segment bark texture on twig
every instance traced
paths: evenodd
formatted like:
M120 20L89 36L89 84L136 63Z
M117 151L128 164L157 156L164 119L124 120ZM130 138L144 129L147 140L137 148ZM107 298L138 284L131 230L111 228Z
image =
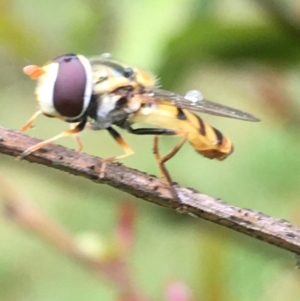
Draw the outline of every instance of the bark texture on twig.
M101 159L96 157L74 151L58 145L51 145L32 154L25 159L27 161L45 165L49 167L87 178L97 183L106 184L126 192L132 195L167 208L175 209L180 206L177 201L172 199L168 186L164 182L155 177L124 166L118 163L107 164L105 175L104 179L99 179L95 166L101 163ZM274 218L258 212L233 206L223 201L206 195L192 189L176 186L176 190L179 196L186 208L186 213L193 216L205 219L232 229L258 239L295 253L300 254L300 229L291 225L288 221ZM0 153L17 157L23 151L30 146L40 141L36 139L28 137L15 130L10 130L0 127Z

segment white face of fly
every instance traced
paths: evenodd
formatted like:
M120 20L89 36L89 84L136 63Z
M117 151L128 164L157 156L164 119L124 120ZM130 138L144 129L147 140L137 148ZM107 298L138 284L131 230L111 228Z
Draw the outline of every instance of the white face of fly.
M54 106L53 99L53 94L55 83L57 76L59 65L58 63L52 63L43 67L44 74L41 75L38 79L37 87L36 88L35 92L36 98L40 107L41 111L47 115L54 116L58 116L60 115L56 110Z
M24 72L33 79L38 79L37 87L35 93L41 111L46 115L60 118L69 121L76 120L82 116L86 111L90 103L93 92L94 83L93 83L91 66L88 59L81 55L67 54L56 58L50 63L42 67L31 65L24 68Z

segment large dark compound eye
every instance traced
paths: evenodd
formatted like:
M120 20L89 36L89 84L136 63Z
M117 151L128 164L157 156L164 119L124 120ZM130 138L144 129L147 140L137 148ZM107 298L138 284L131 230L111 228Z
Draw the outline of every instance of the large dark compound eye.
M55 58L53 62L55 62L59 64L57 76L54 86L53 96L53 100L54 106L58 113L60 113L62 116L71 118L81 115L85 107L85 94L87 82L87 76L86 72L85 67L82 63L77 55L73 54L67 54Z

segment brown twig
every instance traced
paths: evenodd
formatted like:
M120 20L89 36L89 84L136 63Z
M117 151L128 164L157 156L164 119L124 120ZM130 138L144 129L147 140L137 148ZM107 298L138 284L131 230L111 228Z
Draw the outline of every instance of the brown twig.
M220 200L201 193L192 189L176 186L176 190L182 202L181 204L172 199L168 186L162 181L153 176L128 168L118 163L107 164L104 178L99 179L95 166L101 163L101 159L96 157L74 151L58 145L52 145L44 149L40 150L32 154L25 159L28 161L45 165L49 167L87 178L95 182L109 185L135 196L167 208L175 209L184 205L186 209L185 213L197 217L202 218L227 227L250 236L295 253L300 255L300 229L293 226L287 221L282 219L277 219L258 212L233 206ZM39 141L37 139L26 136L15 130L10 130L0 127L0 153L16 157L22 153L25 149Z

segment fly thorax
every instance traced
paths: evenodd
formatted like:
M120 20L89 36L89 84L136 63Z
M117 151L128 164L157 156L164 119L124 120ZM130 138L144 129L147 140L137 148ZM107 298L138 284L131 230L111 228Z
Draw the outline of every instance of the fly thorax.
M140 113L143 115L148 115L152 113L152 111L156 109L157 107L158 106L154 103L149 103L151 104L148 104L140 109Z
M116 105L121 96L117 95L109 94L105 94L100 97L99 96L98 102L97 115L97 119L99 119L107 117L110 112L116 108Z
M137 112L141 107L141 102L135 99L136 98L132 98L128 100L127 105L124 109L126 112L130 114L133 113Z
M136 83L130 77L126 77L126 68L124 68L120 65L107 61L99 61L98 63L94 62L92 65L93 72L94 92L96 94L101 94L110 93L122 87L131 86L135 87Z
M104 117L106 118L101 118L96 120L92 120L90 123L92 131L93 130L99 130L106 129L112 125L112 121L110 117Z
M93 66L93 75L94 89L94 93L97 94L109 93L111 90L111 88L108 79L108 75L107 68L103 67L101 68L95 69L95 66Z

